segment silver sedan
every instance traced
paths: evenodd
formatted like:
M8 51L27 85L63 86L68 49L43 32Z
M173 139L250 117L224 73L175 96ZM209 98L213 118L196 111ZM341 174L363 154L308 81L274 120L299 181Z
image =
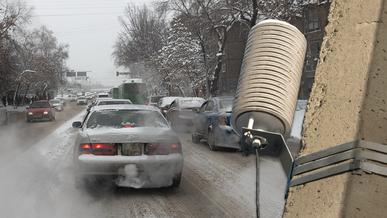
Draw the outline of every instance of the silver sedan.
M73 127L79 129L74 148L74 162L76 170L76 179L78 184L99 176L111 179L119 186L138 188L173 187L178 187L180 183L183 165L183 157L181 144L177 136L171 129L167 122L157 108L151 106L139 105L109 105L105 106L95 106L86 116L83 122L74 122Z

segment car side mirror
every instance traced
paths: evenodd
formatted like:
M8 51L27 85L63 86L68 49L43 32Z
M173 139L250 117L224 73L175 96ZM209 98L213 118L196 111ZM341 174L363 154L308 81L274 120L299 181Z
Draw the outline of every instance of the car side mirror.
M196 113L199 113L200 112L200 108L193 108L192 111Z
M73 129L74 128L81 128L82 126L82 122L78 121L74 122L72 124Z

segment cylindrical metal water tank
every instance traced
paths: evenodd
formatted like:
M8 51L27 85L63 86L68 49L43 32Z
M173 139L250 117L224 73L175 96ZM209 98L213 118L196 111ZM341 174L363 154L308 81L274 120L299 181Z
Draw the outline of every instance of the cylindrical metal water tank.
M295 27L286 22L275 20L265 20L254 26L250 31L246 47L233 108L232 119L232 125L240 134L242 131L242 127L247 127L250 118L254 118L254 123L253 128L280 133L287 136L290 132L294 114L303 67L306 49L306 40L303 34Z

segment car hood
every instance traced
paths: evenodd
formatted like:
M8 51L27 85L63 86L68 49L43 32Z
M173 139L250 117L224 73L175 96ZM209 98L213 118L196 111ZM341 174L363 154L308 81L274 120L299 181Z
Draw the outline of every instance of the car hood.
M86 129L84 132L88 137L91 143L99 143L97 142L106 143L117 143L140 142L144 143L157 142L167 142L174 143L179 142L177 135L169 128L140 127L134 128L122 128L118 129L114 128L104 128Z

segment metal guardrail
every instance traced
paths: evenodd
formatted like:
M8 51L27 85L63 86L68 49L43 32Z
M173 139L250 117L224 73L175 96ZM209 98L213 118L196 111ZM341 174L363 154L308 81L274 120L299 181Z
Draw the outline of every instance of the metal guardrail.
M317 152L302 156L301 156L295 160L292 172L292 177L290 181L290 186L295 186L318 180L346 172L356 170L360 170L385 176L387 176L387 145L380 144L362 140L357 140L355 141L346 143L330 148Z

